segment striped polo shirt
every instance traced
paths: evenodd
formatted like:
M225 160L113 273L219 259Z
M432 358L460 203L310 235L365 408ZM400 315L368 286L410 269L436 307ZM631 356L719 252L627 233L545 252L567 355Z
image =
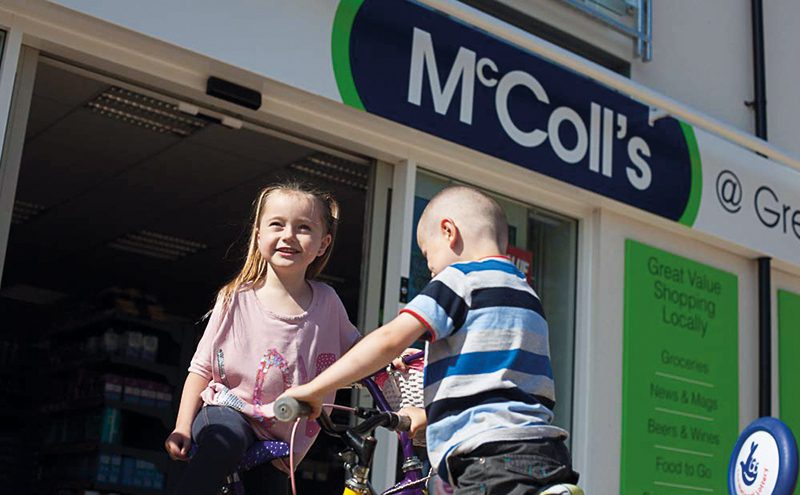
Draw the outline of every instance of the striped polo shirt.
M444 479L449 479L446 462L447 456L468 452L485 443L567 436L567 432L550 424L553 417L554 385L549 355L548 328L540 301L523 274L506 257L490 257L481 260L450 265L436 276L402 311L413 315L426 326L430 340L424 378L424 392L428 425L426 434L429 458Z

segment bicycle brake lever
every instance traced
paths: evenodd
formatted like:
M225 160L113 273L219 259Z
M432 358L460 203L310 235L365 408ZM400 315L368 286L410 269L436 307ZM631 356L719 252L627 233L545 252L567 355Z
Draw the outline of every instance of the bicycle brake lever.
M328 414L323 410L317 420L323 432L331 436L337 437L341 437L347 428L342 426L337 425L333 422Z
M368 419L381 413L381 412L371 408L357 407L354 413L356 416L362 419Z

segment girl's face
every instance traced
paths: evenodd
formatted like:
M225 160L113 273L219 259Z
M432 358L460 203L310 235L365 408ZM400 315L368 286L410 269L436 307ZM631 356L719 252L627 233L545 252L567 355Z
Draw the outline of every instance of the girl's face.
M263 206L261 219L259 223L257 241L260 254L276 272L304 276L307 268L317 257L322 255L330 244L332 236L327 233L322 217L322 203L313 196L301 193L282 191L275 191L268 196Z

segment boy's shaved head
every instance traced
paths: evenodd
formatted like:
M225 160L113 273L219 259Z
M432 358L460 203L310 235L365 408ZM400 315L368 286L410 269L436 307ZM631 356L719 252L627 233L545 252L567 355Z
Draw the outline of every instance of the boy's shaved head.
M453 219L467 241L474 241L492 240L504 253L507 247L508 237L508 228L505 213L496 201L483 193L471 187L457 185L448 187L437 193L430 201L424 211L420 220L420 225L426 234L436 227L441 220L447 218Z

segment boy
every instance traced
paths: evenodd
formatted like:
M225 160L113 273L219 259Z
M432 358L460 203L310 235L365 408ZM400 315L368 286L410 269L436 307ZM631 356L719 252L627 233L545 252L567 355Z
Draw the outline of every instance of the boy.
M504 213L495 201L473 188L452 185L435 195L422 213L416 238L434 279L393 320L371 333L312 382L289 390L285 394L311 404L313 418L319 415L323 395L380 369L421 336L430 340L423 383L428 426L426 435L429 458L442 477L455 487L455 493L512 494L532 493L551 484L577 481L577 474L572 470L570 455L564 443L567 432L551 425L554 390L549 354L548 331L540 302L524 276L505 256L508 228ZM424 415L411 414L413 431L424 424Z

